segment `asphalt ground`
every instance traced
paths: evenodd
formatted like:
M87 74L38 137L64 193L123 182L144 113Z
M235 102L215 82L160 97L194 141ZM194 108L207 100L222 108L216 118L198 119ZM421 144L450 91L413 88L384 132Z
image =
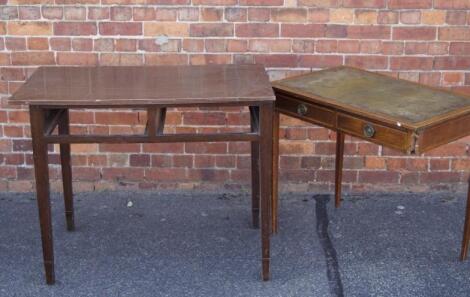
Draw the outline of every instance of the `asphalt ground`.
M462 262L458 261L464 217L465 193L405 194L374 194L346 195L341 208L335 210L331 195L291 194L282 196L280 208L280 232L271 241L271 282L262 282L260 278L260 231L251 228L250 197L245 194L212 194L132 192L112 192L82 193L75 195L76 232L66 232L61 195L53 195L53 219L56 274L56 285L47 286L44 280L36 202L33 194L0 193L0 296L74 296L172 296L334 296L440 296L470 296L470 261Z

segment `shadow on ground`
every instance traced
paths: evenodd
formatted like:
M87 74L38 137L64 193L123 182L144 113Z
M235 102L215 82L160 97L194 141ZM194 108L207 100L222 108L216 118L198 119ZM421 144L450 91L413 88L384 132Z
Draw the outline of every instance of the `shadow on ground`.
M44 283L36 203L32 194L0 194L0 296L139 296L334 296L453 296L470 296L470 261L462 263L458 260L464 214L464 195L444 193L431 195L418 194L346 196L340 209L334 209L329 195L291 195L281 201L280 222L280 233L272 238L272 279L269 283L260 281L260 231L250 228L250 197L243 195L205 195L110 192L76 194L76 232L66 232L62 201L58 195L53 198L54 235L57 285L47 287ZM134 206L127 206L130 200Z

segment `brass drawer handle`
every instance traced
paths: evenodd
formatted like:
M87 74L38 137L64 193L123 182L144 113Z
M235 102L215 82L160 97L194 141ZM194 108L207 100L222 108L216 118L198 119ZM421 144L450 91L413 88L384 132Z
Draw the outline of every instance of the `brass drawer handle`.
M375 135L375 131L374 127L370 124L365 124L363 127L363 135L368 138L370 138L374 136Z
M308 109L306 105L304 104L299 104L297 108L297 113L302 116L306 115L306 114L308 111Z

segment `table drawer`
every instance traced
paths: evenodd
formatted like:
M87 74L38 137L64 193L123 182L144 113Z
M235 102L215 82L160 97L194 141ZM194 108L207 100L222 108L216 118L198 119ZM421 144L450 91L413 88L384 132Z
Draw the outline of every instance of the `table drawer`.
M276 108L279 112L287 114L294 117L326 127L330 128L334 128L336 120L336 115L335 111L313 104L308 103L285 96L284 95L276 94Z
M339 113L338 115L337 126L338 130L339 130L352 135L372 142L405 151L409 150L411 139L410 134L405 131L381 125L348 115Z

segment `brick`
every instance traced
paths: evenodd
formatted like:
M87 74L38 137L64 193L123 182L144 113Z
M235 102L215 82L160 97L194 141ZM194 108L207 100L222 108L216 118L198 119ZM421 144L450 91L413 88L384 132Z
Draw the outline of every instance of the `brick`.
M446 11L446 18L445 22L450 25L465 25L467 22L467 12L465 11Z
M416 69L423 70L429 70L433 68L433 59L428 57L391 57L390 60L390 69L395 70L412 70Z
M360 171L358 177L358 181L360 182L364 182L376 184L385 183L397 183L398 181L399 176L398 172L384 171Z
M325 23L329 22L329 11L328 9L314 8L308 10L308 21L311 23Z
M190 4L190 0L147 0L146 3L146 4L150 4L167 5L183 5Z
M119 53L115 53L107 54L109 53L104 53L100 55L100 64L102 65L119 66L134 66L143 65L144 63L144 59L142 54Z
M402 42L385 42L382 44L383 50L382 48L382 53L388 55L399 55L403 53L404 47L404 43Z
M354 19L354 11L353 9L343 8L339 8L337 9L330 9L329 19L331 23L352 23Z
M95 35L97 32L96 24L93 22L61 22L57 23L54 23L54 35L61 35L65 36L69 35L73 36L86 35Z
M11 55L11 61L12 65L44 65L55 64L54 53L50 52L13 52Z
M217 8L202 8L201 13L201 21L206 22L212 22L221 21L223 16L223 9Z
M142 23L120 22L103 22L99 24L99 31L101 35L121 35L125 36L136 35L142 35Z
M314 51L315 45L315 41L311 40L299 40L297 39L292 41L292 50L293 52L306 53L313 53Z
M36 20L41 18L41 14L40 9L41 8L33 6L21 7L21 5L18 9L19 13L19 19L24 20Z
M347 65L361 68L370 69L386 69L388 66L388 61L387 57L383 56L346 56L345 63Z
M405 54L409 55L413 55L420 54L422 55L427 53L428 49L428 44L423 42L407 42L405 46Z
M432 43L428 43L428 52L426 52L430 55L445 55L449 53L449 44L446 42L430 42Z
M360 51L361 53L376 54L381 54L383 49L382 44L383 43L379 40L365 40L360 42Z
M271 17L274 22L294 22L298 23L301 22L305 22L307 19L307 11L306 9L298 8L286 8L284 9L276 9L271 11Z
M289 40L277 39L253 39L249 41L249 48L248 46L249 51L258 52L290 52L291 46L291 41Z
M321 24L281 24L281 36L284 37L321 37L325 36L326 26Z
M230 22L243 22L247 20L247 9L243 8L229 7L230 8L225 8L225 13L224 11L225 17L225 19Z
M82 7L65 7L64 10L64 18L67 20L85 20L86 18L86 8Z
M343 0L343 5L344 7L363 8L385 8L386 4L386 0Z
M91 20L105 20L110 19L110 8L106 7L89 7L88 10L88 19Z
M66 52L62 53L58 52L60 53L57 53L57 63L60 65L97 65L98 63L98 55L93 53L70 53Z
M268 54L264 55L256 55L255 58L255 63L263 64L267 67L296 67L298 58L296 55L282 54Z
M436 38L436 28L432 27L397 27L393 29L393 39L398 40L435 40Z
M246 40L228 40L227 43L227 51L232 52L246 52L248 48L248 44Z
M76 38L72 39L72 49L75 51L92 51L93 47L93 40L88 38Z
M347 27L347 35L349 38L368 39L389 39L390 37L390 31L391 33L390 27L386 26L372 26L362 25L359 25L355 26L351 26Z
M434 7L440 9L470 9L470 2L467 0L435 0L434 3Z
M207 52L223 52L227 51L227 43L225 39L207 39L209 40L205 40L205 48Z
M190 27L190 36L197 37L201 37L216 36L220 37L227 36L233 36L233 24L221 23L200 23L196 24L191 24Z
M8 34L13 35L51 35L52 31L51 24L46 22L19 22L16 21L12 22L8 22L7 27Z
M348 34L347 30L348 26L344 25L338 25L332 24L334 25L328 24L330 25L326 25L326 28L325 37L332 38L343 38L347 37Z
M343 60L342 56L332 55L302 55L299 59L299 66L304 67L324 68L338 66L342 64Z
M397 24L398 22L398 16L399 16L398 12L394 11L380 11L379 10L377 19L378 24Z
M146 54L144 57L144 63L147 65L183 65L188 64L188 56L184 54Z
M24 81L26 77L22 68L4 68L0 69L0 78L1 80L14 81ZM5 123L6 122L6 118L7 117L3 116L2 117ZM4 126L4 130L6 127L8 126Z
M31 50L48 50L49 48L49 43L47 38L36 37L32 37L27 39L28 49Z
M52 19L52 20L56 19L58 20L63 18L63 9L62 7L48 6L43 6L41 10L42 14L43 17L47 19Z
M360 45L359 41L355 40L339 40L338 43L338 52L341 53L358 53L360 50Z
M339 1L337 0L299 0L298 3L299 6L318 7L326 8L337 7Z
M151 7L134 7L133 10L133 19L136 21L150 21L155 19L156 15L156 13L155 8Z
M95 38L93 47L95 51L103 51L107 52L114 51L114 40L109 38L99 38L101 39L96 39Z
M0 20L14 20L18 18L19 16L18 12L18 8L15 6L2 6L4 7L0 7Z
M423 8L432 8L432 0L389 0L388 3L388 7L394 9L404 9Z
M180 8L178 11L178 20L183 21L197 21L199 18L199 9L197 8Z
M446 11L433 10L431 11L423 11L421 15L421 20L422 24L429 25L441 25L445 23L446 21Z
M231 62L231 56L226 54L196 54L190 56L189 64L194 65L219 64L230 64Z
M435 60L435 64L434 68L436 69L451 70L455 69L466 70L470 67L470 56L449 56L447 57L436 57Z
M353 21L357 24L377 24L378 17L378 13L376 11L368 10L356 10L355 13L355 21Z
M235 30L236 36L241 37L277 37L279 33L279 28L277 24L236 24L235 26Z
M144 36L156 36L160 35L173 36L189 36L189 25L185 23L175 23L160 22L156 23L144 23Z
M156 11L155 15L155 19L159 21L176 21L177 17L177 10L172 8L157 8Z
M128 21L132 19L132 15L133 15L131 7L121 6L115 6L110 8L110 14L111 20L116 21Z
M22 50L26 50L26 40L25 38L21 38L9 37L5 39L5 45L6 49L15 51Z
M433 184L452 183L459 182L460 180L460 174L457 172L424 172L420 174L420 182L426 184Z
M441 27L438 32L439 36L439 40L458 40L456 41L463 40L470 40L470 28L466 27Z
M404 24L419 24L421 21L421 12L419 11L401 11L400 14L400 22Z
M452 55L465 55L469 53L470 53L470 42L453 42L450 44L449 53Z
M283 0L239 0L239 5L244 6L280 6L283 4ZM235 0L231 1L232 0L224 0L227 1L235 2L230 4L236 4ZM217 0L219 1L221 0Z
M71 39L69 38L62 38L58 37L60 38L51 38L50 41L50 46L51 50L62 51L70 51L71 49Z
M441 74L439 73L433 72L431 73L420 73L419 78L419 82L426 85L434 86L438 86L440 84L441 78Z
M262 22L266 22L270 20L270 9L262 8L248 8L248 20L251 21Z

